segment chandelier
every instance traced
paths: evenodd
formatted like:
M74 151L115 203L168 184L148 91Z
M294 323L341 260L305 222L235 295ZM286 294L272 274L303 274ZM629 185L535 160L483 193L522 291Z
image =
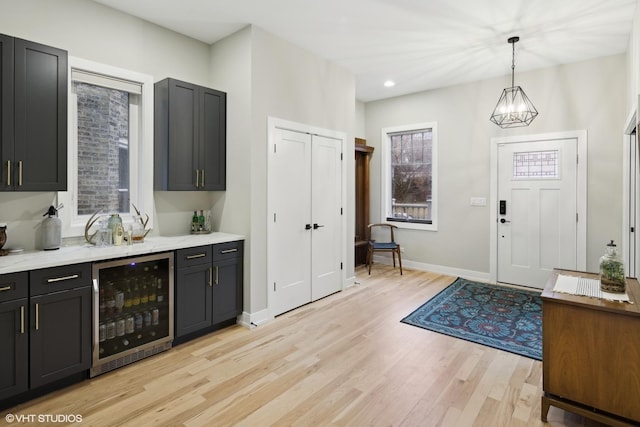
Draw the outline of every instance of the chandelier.
M504 89L492 114L490 120L502 128L508 128L528 126L538 114L538 112L521 87L514 85L515 55L515 43L519 41L519 36L508 38L508 43L512 44L512 82L511 87Z

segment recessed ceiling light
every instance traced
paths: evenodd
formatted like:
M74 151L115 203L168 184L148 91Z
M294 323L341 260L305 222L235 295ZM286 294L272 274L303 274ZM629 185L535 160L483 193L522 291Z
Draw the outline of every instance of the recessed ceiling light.
M395 86L395 82L391 80L388 80L384 82L384 86L387 87L391 87Z

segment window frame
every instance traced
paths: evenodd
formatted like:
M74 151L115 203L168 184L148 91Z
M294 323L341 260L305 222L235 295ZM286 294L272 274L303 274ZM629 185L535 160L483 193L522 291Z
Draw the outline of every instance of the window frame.
M425 122L421 123L381 128L381 172L382 177L381 188L381 201L380 205L381 213L381 218L385 221L395 225L399 228L432 231L438 231L438 141L437 122ZM423 221L399 220L390 219L392 194L391 153L391 136L396 134L423 131L431 128L432 136L432 172L431 181L432 185L431 192L432 197L431 210L431 223L429 224Z
M58 202L66 207L60 210L59 215L62 222L62 237L84 237L84 229L91 215L77 215L78 178L78 161L77 150L78 146L77 125L77 96L73 90L72 77L72 70L79 70L136 83L141 86L141 95L130 95L130 124L129 147L130 199L143 214L149 214L148 229L153 228L154 207L153 190L153 144L154 138L153 129L154 81L152 76L75 57L69 56L68 85L69 96L68 109L68 167L67 171L68 181L68 191L58 192ZM132 218L135 212L131 206L131 213L123 215L123 223L127 225L132 222Z

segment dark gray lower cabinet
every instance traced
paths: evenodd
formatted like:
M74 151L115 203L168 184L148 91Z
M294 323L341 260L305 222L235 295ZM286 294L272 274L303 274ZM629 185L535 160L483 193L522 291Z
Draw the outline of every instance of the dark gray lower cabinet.
M91 360L91 334L92 328L91 283L91 264L78 264L32 271L30 277L29 327L30 350L29 354L30 388L35 388L90 369Z
M211 245L178 250L176 256L175 301L175 334L176 338L204 329L212 325L212 296L213 274Z
M7 398L25 392L28 388L28 331L27 327L28 299L28 272L0 275L0 401Z
M178 250L176 254L175 307L176 318L175 336L179 338L212 330L235 322L236 317L242 312L243 262L243 241L225 243Z
M242 313L243 295L243 241L236 241L213 246L213 265L214 273L213 296L213 324L218 323L233 319Z
M91 360L91 264L79 264L60 267L0 275L0 401L19 395L28 391L89 369Z

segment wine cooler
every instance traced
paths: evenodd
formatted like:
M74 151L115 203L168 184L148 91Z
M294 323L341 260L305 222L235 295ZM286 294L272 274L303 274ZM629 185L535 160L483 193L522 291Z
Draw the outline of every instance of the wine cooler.
M93 264L93 347L91 377L101 374L171 348L174 335L173 297L174 257L173 252L163 253L96 263Z

